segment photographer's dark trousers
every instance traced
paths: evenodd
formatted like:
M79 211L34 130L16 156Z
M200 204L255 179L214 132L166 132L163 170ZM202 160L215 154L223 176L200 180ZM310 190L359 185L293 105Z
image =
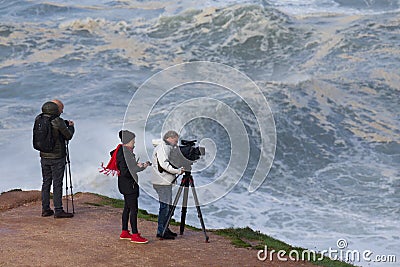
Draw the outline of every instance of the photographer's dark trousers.
M138 203L138 195L136 194L124 194L124 202L125 200L122 216L122 230L128 230L128 220L130 220L130 222L132 230L132 234L134 234L138 233L137 224Z
M154 183L153 187L156 191L159 197L159 205L160 203L158 218L158 223L157 234L161 235L167 222L169 214L170 205L172 202L172 185L155 185Z
M51 159L41 158L41 164L42 174L43 180L41 194L42 192L42 208L45 212L45 210L50 210L50 190L53 182L53 200L55 213L63 211L62 200L62 194L63 180L65 168L66 161L65 157L58 159Z

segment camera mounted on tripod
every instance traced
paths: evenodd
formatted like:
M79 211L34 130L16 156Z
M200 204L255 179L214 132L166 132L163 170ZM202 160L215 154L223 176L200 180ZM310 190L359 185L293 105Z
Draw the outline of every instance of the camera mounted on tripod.
M197 140L181 140L181 144L179 147L182 154L187 160L194 161L195 161L201 158L200 157L205 155L205 147L199 147L201 146L195 147Z
M180 149L173 149L170 156L172 165L177 166L182 166L185 170L190 171L193 164L196 160L200 159L200 157L205 155L205 147L195 146L197 141L198 140L183 140L182 138L181 142L181 146L176 147Z
M170 159L170 163L175 167L184 167L185 173L181 181L181 183L177 192L173 203L170 208L167 221L162 232L162 237L166 232L170 222L173 215L179 198L183 190L183 199L181 220L180 227L180 234L182 235L184 231L187 209L188 196L189 192L189 188L191 188L194 200L198 215L202 228L205 238L205 242L208 243L209 242L209 238L206 232L205 226L199 203L198 197L196 192L193 178L191 174L191 168L192 164L202 156L205 155L205 147L195 146L197 141L198 140L181 140L181 145L176 147L171 150Z

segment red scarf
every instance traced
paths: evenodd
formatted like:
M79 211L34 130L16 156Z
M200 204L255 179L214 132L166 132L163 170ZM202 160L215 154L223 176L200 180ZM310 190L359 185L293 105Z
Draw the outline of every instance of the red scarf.
M119 175L120 173L120 172L117 165L117 154L122 145L120 143L114 151L111 158L106 167L104 167L104 163L102 162L101 166L101 170L99 172L104 174L106 175L110 175L110 173L113 177L115 174Z

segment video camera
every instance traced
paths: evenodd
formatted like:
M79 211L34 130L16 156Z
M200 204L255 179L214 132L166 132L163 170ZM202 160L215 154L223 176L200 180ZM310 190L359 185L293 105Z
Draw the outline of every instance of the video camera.
M177 147L180 149L173 149L171 152L170 158L172 165L180 167L183 167L186 171L190 171L192 168L193 163L197 160L201 158L200 157L205 155L206 151L206 147L195 146L197 140L181 140L181 145Z
M195 146L197 140L181 140L181 145L177 147L179 147L179 149L175 149L171 151L170 159L171 163L175 166L180 166L184 167L185 170L190 171L191 169L192 164L202 156L205 155L205 147Z
M201 156L205 155L205 147L199 147L201 146L195 147L195 142L196 144L197 140L181 140L181 146L179 146L181 152L183 156L187 159L191 161L195 161L199 159L200 159Z
M177 168L183 167L187 171L191 171L191 165L202 156L205 155L205 147L195 146L197 140L181 140L181 145L176 147L172 149L169 158L171 165ZM162 140L160 139L153 139L152 142L153 146L155 147L161 144ZM159 168L160 173L165 170Z

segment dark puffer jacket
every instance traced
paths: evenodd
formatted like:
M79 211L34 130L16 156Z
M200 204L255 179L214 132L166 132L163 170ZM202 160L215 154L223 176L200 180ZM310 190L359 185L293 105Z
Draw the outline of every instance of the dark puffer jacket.
M66 156L66 147L65 140L71 140L73 136L74 132L74 126L67 126L66 122L61 118L59 117L60 113L57 104L50 102L46 102L42 107L42 111L45 116L58 116L51 121L53 129L53 137L55 141L55 146L53 151L48 153L40 152L40 157L48 159L58 159L62 158Z
M132 150L124 146L123 146L118 150L117 157L117 166L120 172L118 179L118 186L120 193L125 195L130 194L134 194L139 196L139 192L138 177L137 172L143 171L145 168L137 167L137 161L134 154ZM110 154L112 155L114 151L111 151Z

